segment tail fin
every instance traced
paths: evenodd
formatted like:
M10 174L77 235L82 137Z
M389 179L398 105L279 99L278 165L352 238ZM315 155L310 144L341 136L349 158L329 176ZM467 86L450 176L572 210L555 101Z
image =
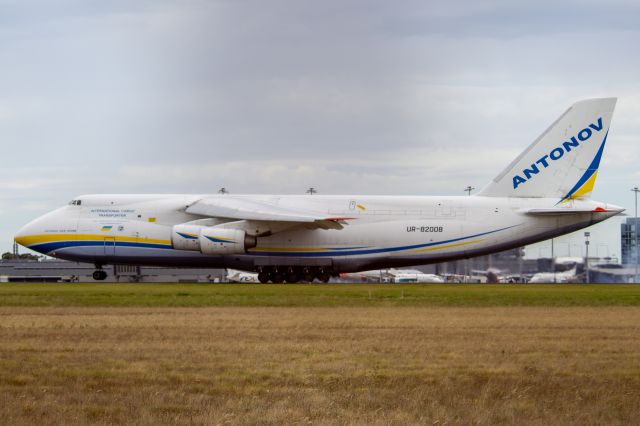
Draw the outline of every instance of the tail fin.
M574 104L562 115L500 174L477 195L500 197L525 197L556 198L561 202L579 198L588 198L593 188L596 179L601 157L604 149L612 116L617 98L600 98L580 101Z

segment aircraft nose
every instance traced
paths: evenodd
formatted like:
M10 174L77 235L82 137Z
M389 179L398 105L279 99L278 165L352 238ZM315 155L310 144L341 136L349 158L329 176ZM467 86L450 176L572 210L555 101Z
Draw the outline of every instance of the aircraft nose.
M64 206L43 215L30 222L17 231L14 237L15 242L22 246L39 252L45 254L51 249L46 243L53 240L61 233L68 233L76 229L78 212L69 210L68 206Z
M33 220L18 230L14 237L15 241L22 246L33 250L40 251L33 247L42 241L42 237L51 227L55 228L58 221L58 209L48 213Z
M31 237L37 233L36 226L38 219L30 222L18 230L14 237L15 242L24 247L28 248L30 243Z

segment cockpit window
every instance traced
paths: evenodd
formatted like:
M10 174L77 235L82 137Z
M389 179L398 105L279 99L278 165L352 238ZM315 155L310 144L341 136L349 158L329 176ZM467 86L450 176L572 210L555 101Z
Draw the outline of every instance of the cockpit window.
M79 205L77 206L81 205L81 200L73 200L68 204L73 205Z

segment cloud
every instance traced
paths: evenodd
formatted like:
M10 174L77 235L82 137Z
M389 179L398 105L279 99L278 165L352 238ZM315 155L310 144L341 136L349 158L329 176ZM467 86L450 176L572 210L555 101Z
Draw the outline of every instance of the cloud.
M222 185L235 192L302 193L310 185L322 193L459 194L466 185L482 187L574 101L593 96L620 96L595 196L628 206L628 189L637 175L640 98L638 42L640 10L634 2L490 2L410 1L399 3L357 0L336 2L258 1L62 1L31 0L5 3L0 21L0 135L5 152L0 187L3 226L0 235L0 245L10 246L12 232L29 218L64 203L77 194L107 192L214 192Z

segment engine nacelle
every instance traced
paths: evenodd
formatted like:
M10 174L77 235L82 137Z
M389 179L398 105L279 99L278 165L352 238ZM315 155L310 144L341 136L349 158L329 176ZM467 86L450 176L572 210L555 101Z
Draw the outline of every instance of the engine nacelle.
M214 227L206 227L201 229L199 237L200 251L204 254L216 254L220 255L231 254L244 254L247 249L252 248L256 246L256 236L247 236L246 231L234 229L229 229Z
M199 239L201 231L204 227L203 226L182 224L173 226L171 237L172 245L174 249L200 251L200 241Z

